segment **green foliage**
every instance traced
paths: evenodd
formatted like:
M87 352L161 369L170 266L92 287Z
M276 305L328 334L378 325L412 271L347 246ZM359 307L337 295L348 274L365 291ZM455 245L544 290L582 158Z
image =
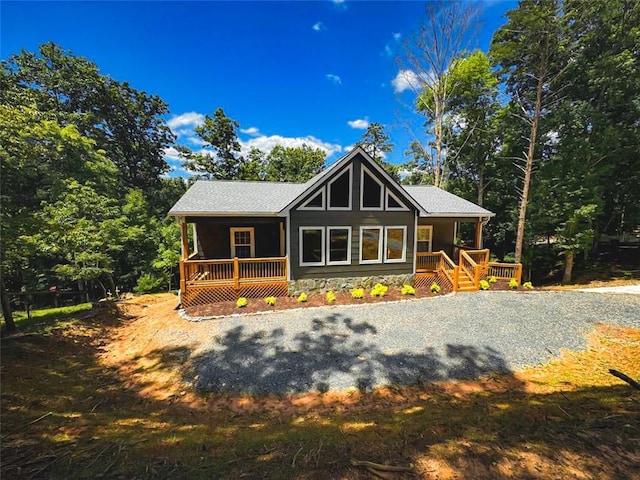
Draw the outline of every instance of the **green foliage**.
M267 156L264 179L268 181L293 182L303 183L322 171L325 165L326 153L321 149L312 147L304 143L301 147L284 147L277 144Z
M388 287L379 283L378 283L376 284L375 284L371 291L371 296L378 297L384 297L388 291Z
M401 294L404 295L415 295L415 289L413 286L409 285L403 285L403 287L401 289Z
M354 288L356 289L352 289L350 293L351 293L352 298L356 299L360 299L364 298L364 289L362 288Z
M490 287L490 283L485 280L480 280L479 285L480 290L488 290Z
M240 297L236 302L236 306L239 308L243 308L247 306L248 305L248 301L247 298L243 297Z
M437 294L440 293L441 289L441 288L437 283L433 282L430 287L430 291L433 293Z
M149 273L145 273L138 278L135 286L133 289L134 293L141 294L153 293L161 291L166 286L167 280L166 275L156 275Z
M525 289L529 290L533 290L534 288L531 281L530 283L529 281L527 282L526 282L521 286Z
M272 296L268 297L266 297L265 300L266 304L270 306L275 306L276 302L276 297Z
M489 277L488 282L494 284L492 283L497 283L497 278L494 276L490 276L492 277Z
M517 280L515 278L511 278L509 282L509 288L513 289L517 289L519 285Z
M308 298L306 293L302 292L297 298L297 302L302 303L307 302Z
M331 303L336 301L336 297L333 291L328 291L326 294L326 298L327 302Z

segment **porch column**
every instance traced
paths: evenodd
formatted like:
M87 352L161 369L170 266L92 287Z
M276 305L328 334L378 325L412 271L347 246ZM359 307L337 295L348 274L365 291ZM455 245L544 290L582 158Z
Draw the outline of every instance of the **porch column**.
M476 222L475 231L475 248L479 250L483 248L482 241L482 229L483 223L484 223L482 219L480 219Z
M285 257L286 253L285 252L285 232L284 223L280 221L279 225L280 233L280 255L281 257Z
M184 217L181 217L181 252L183 260L187 260L189 256L188 232L188 226Z

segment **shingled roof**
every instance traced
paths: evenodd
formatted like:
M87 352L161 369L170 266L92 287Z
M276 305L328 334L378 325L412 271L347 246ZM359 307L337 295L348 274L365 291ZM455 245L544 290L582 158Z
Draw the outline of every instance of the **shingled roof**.
M403 187L423 208L427 212L427 216L459 216L457 217L471 216L475 217L482 216L494 216L494 213L458 196L434 186L428 185L423 185L419 186L405 186Z

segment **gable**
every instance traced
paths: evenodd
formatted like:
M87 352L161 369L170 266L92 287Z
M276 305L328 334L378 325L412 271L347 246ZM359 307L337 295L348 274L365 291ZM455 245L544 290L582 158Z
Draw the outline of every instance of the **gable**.
M423 210L419 204L390 176L360 147L357 147L324 171L306 183L304 191L279 213L285 216L290 210L341 211L396 211Z

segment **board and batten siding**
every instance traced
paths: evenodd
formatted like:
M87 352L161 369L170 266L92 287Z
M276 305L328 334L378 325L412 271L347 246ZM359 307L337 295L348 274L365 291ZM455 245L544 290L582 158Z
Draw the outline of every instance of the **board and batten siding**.
M331 180L340 175L344 170L339 171L324 180L322 185L312 191L290 211L290 262L292 279L331 278L409 274L413 273L413 266L415 231L415 219L417 212L411 205L407 205L409 211L380 211L360 210L360 188L361 156L356 156L353 161L352 211L334 210L299 210L298 207L314 195ZM301 226L327 227L332 226L351 226L351 265L300 266L299 236ZM407 226L407 234L405 263L394 263L360 264L360 226ZM402 193L394 186L386 182L384 178L378 177L391 192L404 202ZM384 243L384 230L382 234Z

